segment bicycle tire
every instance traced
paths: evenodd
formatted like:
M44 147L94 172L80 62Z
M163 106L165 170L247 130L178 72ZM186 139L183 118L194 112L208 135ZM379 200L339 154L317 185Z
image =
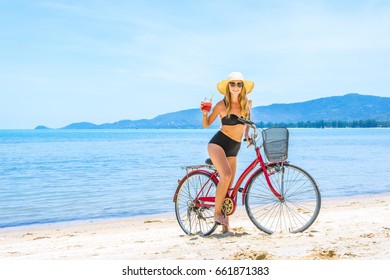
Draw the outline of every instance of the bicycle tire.
M187 235L196 234L203 236L207 236L214 232L218 225L214 221L214 203L209 203L209 206L196 206L195 199L201 190L203 185L207 184L200 196L204 196L215 197L217 183L215 179L211 177L207 171L197 170L185 176L179 184L176 201L175 202L175 211L177 220L181 228Z
M250 219L257 228L269 234L276 232L286 232L295 233L302 232L311 226L318 216L321 206L321 197L319 189L315 181L310 174L301 168L287 163L279 164L275 163L266 167L273 186L283 197L282 201L274 195L268 186L262 169L257 170L248 184L245 194L244 200L246 211Z

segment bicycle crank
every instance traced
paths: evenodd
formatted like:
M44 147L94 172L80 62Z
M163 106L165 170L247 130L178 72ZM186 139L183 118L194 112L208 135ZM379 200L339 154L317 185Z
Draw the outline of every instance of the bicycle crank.
M228 197L226 198L225 198L222 204L222 209L223 213L227 216L233 214L236 208L236 204L234 200Z

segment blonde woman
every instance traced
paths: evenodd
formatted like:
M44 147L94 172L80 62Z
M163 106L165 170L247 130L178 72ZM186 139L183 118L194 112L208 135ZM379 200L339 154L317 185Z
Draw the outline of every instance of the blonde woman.
M210 114L207 110L202 110L202 106L203 102L201 102L201 109L203 114L202 121L202 125L206 128L210 126L215 120L219 116L222 124L221 129L213 136L208 145L208 152L211 159L220 176L220 180L216 190L214 221L223 226L223 232L230 231L228 216L226 218L222 212L222 204L228 189L232 187L236 171L236 158L241 145L241 141L244 135L248 139L249 128L237 119L239 118L250 119L250 112L252 105L252 101L246 97L254 89L254 84L252 81L244 80L243 75L239 72L232 72L225 81L223 80L217 84L217 88L225 97L215 105Z

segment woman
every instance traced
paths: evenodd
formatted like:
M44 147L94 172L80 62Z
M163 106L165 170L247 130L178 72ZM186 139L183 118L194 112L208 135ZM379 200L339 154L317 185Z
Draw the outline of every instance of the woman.
M230 232L228 217L222 213L222 204L228 189L232 187L236 171L236 157L240 148L242 138L245 132L245 138L248 139L249 128L239 121L238 116L246 119L250 119L250 113L252 102L246 96L253 90L254 84L252 81L244 80L243 75L238 72L232 72L227 79L220 82L217 85L219 92L225 95L224 99L218 102L210 113L206 110L202 110L202 106L203 102L201 102L201 109L203 114L202 121L203 127L207 128L212 124L219 114L222 125L221 128L210 141L208 145L208 152L211 159L219 174L220 178L216 193L214 219L217 224L223 225L223 232Z

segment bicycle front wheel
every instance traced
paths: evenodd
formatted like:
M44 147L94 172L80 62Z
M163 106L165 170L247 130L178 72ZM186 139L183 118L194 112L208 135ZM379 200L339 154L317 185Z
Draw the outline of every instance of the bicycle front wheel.
M175 203L175 209L177 221L184 232L189 235L192 234L197 234L205 236L214 232L217 226L214 221L214 214L215 202L213 201L215 197L217 183L215 179L211 177L207 171L197 170L192 172L180 182Z
M316 219L319 213L321 205L321 198L318 186L313 178L304 170L296 166L285 163L283 164L274 164L267 167L267 169L273 188L282 195L281 199L277 198L269 187L262 169L258 170L253 177L247 188L245 195L245 206L248 216L257 228L269 234L276 232L287 232L294 233L301 232L309 228Z

